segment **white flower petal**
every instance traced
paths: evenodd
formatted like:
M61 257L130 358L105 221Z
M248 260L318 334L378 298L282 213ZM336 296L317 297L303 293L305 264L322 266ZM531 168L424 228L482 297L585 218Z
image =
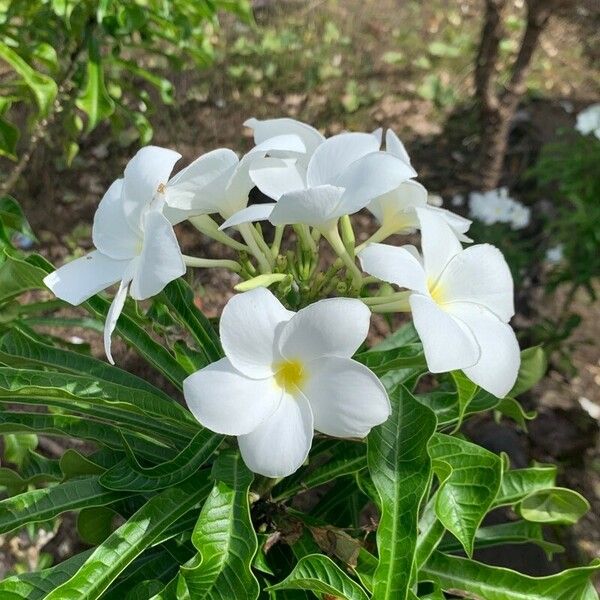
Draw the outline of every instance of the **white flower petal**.
M339 204L340 199L343 193L343 189L327 185L286 193L280 199L271 214L270 222L275 225L293 224L302 223L313 226L321 225L334 218L334 214Z
M215 200L222 196L227 183L239 161L237 156L232 150L221 148L204 154L174 176L167 184L166 202L169 207L180 209L199 211L206 214L218 211L218 206Z
M306 150L305 144L300 136L295 134L280 134L266 139L251 149L246 156L257 154L264 155L267 153L273 156L285 157L289 155L304 154Z
M395 189L410 178L416 176L414 169L401 160L385 152L373 152L357 160L348 166L333 183L345 189L341 202L347 210L342 214L352 214L367 205L372 199Z
M171 281L185 274L186 268L172 225L166 217L157 211L149 211L144 217L144 242L134 277L131 286L131 296L137 300L143 300L158 294Z
M313 431L313 417L308 400L298 391L294 396L284 393L280 403L275 412L264 421L252 432L238 437L238 442L242 457L248 468L254 472L268 477L275 478L288 476L297 470L307 458L312 443Z
M142 237L140 228L134 229L129 225L125 215L122 197L123 179L118 179L109 188L102 199L94 216L94 222L92 232L93 243L99 251L113 259L122 260L132 259L137 253Z
M370 311L360 300L345 298L331 298L314 303L300 310L282 327L278 342L281 355L290 360L300 359L305 361L328 355L350 358L367 337L370 323Z
M363 438L368 434L371 428L386 421L391 412L390 402L384 387L374 373L362 364L346 358L325 357L306 365L308 379L303 391L309 401L314 417L314 426L316 430L331 436Z
M416 208L422 234L421 243L426 275L431 284L435 283L450 260L457 254L462 251L462 247L456 236L443 218L427 209L420 208Z
M108 312L105 323L103 336L105 353L109 362L114 365L115 363L113 358L111 349L112 335L116 326L119 317L123 309L127 296L129 280L123 280L121 283Z
M368 154L379 150L380 143L376 136L366 133L342 133L329 138L316 149L309 163L307 173L307 182L310 187L333 184L342 172L356 160Z
M194 373L184 380L183 391L187 405L194 416L203 426L217 433L228 435L241 435L251 432L276 410L283 393L272 378L260 379L250 379L235 369L226 357Z
M414 229L418 227L419 222L414 208L423 206L427 206L427 200L428 194L426 188L416 181L409 180L402 183L395 189L372 200L367 207L370 212L376 217L380 224L384 224L391 226L396 225L398 232L407 229Z
M114 260L97 251L93 251L89 254L66 264L44 278L44 284L59 298L73 305L78 305L103 290L120 281L130 263L128 260Z
M259 120L254 117L245 121L244 125L254 130L254 139L256 144L260 144L268 139L279 135L290 134L295 134L301 139L305 146L307 161L314 151L326 138L312 126L290 118L280 118L264 120Z
M284 323L289 320L294 313L286 310L270 291L264 288L256 289L234 296L230 299L223 310L220 323L220 336L225 353L235 368L250 378L265 378L273 375L273 363L280 359L276 341L277 330Z
M219 229L222 230L242 224L266 220L270 218L273 209L276 205L276 203L267 203L265 204L259 204L251 205L235 213L222 224Z
M387 129L386 134L386 151L396 157L402 160L406 163L410 165L411 161L408 153L404 145L394 131L390 129Z
M454 232L460 242L466 243L470 243L474 240L465 235L472 223L472 221L464 217L446 209L427 205L427 209L442 217Z
M518 342L512 328L504 323L488 310L473 304L461 303L454 303L449 308L451 314L465 323L474 335L481 350L481 356L475 365L463 369L466 375L475 383L492 394L500 398L505 397L515 384L520 366L520 352Z
M380 279L417 292L428 294L426 278L423 266L414 254L414 247L410 249L382 244L370 244L358 254L364 272Z
M513 282L510 270L500 250L490 244L479 244L468 248L453 257L440 277L439 284L444 303L463 302L470 302L485 306L504 322L508 322L514 314Z
M436 373L444 372L471 367L479 360L480 350L473 334L467 326L462 322L441 309L431 298L420 294L412 294L409 299L415 327L422 342L427 364L431 372Z
M166 185L170 174L175 164L182 156L178 153L171 150L154 146L146 146L138 151L134 157L130 160L125 169L122 197L124 213L131 226L135 228L140 226L142 218L142 211L152 200L157 191L160 184Z
M278 200L284 194L288 192L305 189L305 174L297 164L287 162L281 159L270 157L266 157L255 160L250 171L250 177L256 186L265 194L274 200Z

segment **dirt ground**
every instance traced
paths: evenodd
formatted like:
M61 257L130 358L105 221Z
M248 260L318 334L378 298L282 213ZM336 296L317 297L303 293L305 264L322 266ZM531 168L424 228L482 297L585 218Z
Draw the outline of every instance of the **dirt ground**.
M447 202L456 193L477 189L478 174L472 168L477 139L468 99L472 93L472 55L481 12L478 1L415 3L396 0L276 2L257 1L257 20L263 34L226 19L215 67L176 76L177 100L173 106L159 109L151 118L156 133L153 143L177 148L183 155L182 166L203 152L225 145L241 152L251 145L250 132L241 126L247 117L265 118L286 115L311 122L330 135L346 128L368 130L381 126L394 128L404 140L424 184ZM570 308L583 318L572 339L575 376L552 367L547 377L524 400L541 415L525 435L508 426L498 429L490 425L481 443L506 449L520 467L534 459L558 463L562 482L582 492L593 506L591 511L573 530L565 563L583 562L600 554L600 450L598 432L600 404L600 306L580 294ZM506 183L516 186L542 144L552 139L558 126L572 126L576 110L596 100L600 89L599 64L600 4L593 0L581 3L575 13L553 21L542 41L531 78L531 94L517 117L524 133L511 148L506 171ZM22 203L41 242L38 250L58 264L90 249L91 218L101 196L135 150L111 138L109 129L102 127L81 144L81 151L71 170L57 171L54 148L39 148L16 195ZM226 272L205 270L195 274L199 300L209 316L216 315L231 293L233 280ZM184 253L212 257L226 255L218 245L200 239L190 228L180 231ZM543 297L540 288L527 291L534 304L553 317L562 303L559 297ZM55 554L64 556L73 550L67 523L64 533L53 541ZM524 332L537 316L525 310L514 322ZM461 48L461 54L454 57L431 43L442 40ZM138 370L140 365L122 347L118 347L125 366ZM522 2L515 1L514 18L522 17ZM378 320L374 331L384 336L386 325ZM373 225L365 215L360 219L366 230ZM264 31L273 32L268 44L264 44ZM432 71L439 76L435 83L427 77ZM93 350L101 353L97 338Z

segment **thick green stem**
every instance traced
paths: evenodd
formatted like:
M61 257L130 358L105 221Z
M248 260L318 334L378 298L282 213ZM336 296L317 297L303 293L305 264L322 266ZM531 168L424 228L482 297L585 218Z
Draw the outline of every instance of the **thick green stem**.
M364 242L355 248L356 255L370 244L382 242L384 240L395 233L395 230L389 227L381 226L375 233Z
M275 232L273 242L271 246L271 253L274 258L278 256L280 249L285 227L284 225L277 225L275 228Z
M208 237L240 252L249 252L249 248L245 245L233 239L224 232L220 230L218 224L208 215L199 215L201 216L190 217L189 222L199 231Z
M238 226L240 232L251 253L257 260L259 264L259 268L262 273L271 273L271 266L269 261L264 254L255 239L254 234L255 230L250 223L245 223Z
M362 274L352 257L348 253L338 231L337 222L331 222L325 227L321 228L321 232L326 239L340 258L352 276L353 284L354 288L359 291L362 286Z
M184 254L183 257L186 266L204 268L225 268L237 273L241 272L241 265L235 261L223 259L209 259L189 256Z

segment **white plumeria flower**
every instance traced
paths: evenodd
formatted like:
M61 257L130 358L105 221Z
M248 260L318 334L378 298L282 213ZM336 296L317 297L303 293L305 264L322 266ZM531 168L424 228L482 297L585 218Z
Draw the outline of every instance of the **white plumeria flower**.
M420 336L429 369L435 373L462 369L472 381L501 399L508 393L515 383L520 363L519 347L514 332L507 323L514 314L513 293L513 281L508 267L499 249L487 244L478 244L464 250L445 221L430 211L417 208L422 235L422 259L413 247L396 247L379 244L370 245L359 254L363 269L375 277L411 290L409 302L415 326Z
M577 119L575 128L583 135L586 135L592 133L596 138L600 139L600 103L591 105L577 115Z
M184 395L190 410L202 425L218 433L237 436L242 457L252 471L270 477L284 477L296 471L306 459L310 449L314 430L336 437L364 438L372 427L385 421L390 413L390 403L383 385L370 370L351 358L368 334L370 312L360 300L342 298L322 300L295 313L288 311L266 288L257 288L231 298L222 312L220 334L226 357L193 374L184 381Z
M144 300L157 294L171 281L185 274L186 268L171 222L163 213L165 197L193 196L198 177L198 160L169 180L170 173L181 155L171 150L152 146L141 148L126 167L123 178L114 182L103 197L95 214L92 235L96 250L65 265L45 278L44 283L61 299L77 306L95 294L119 282L119 288L106 319L104 337L105 352L110 362L114 364L111 352L111 336L128 294L136 300Z
M469 242L473 240L465 235L473 222L450 211L428 204L428 193L424 186L415 181L408 180L395 189L371 201L367 208L376 218L380 225L381 229L376 235L377 239L382 240L394 234L406 234L414 232L419 226L419 220L415 209L419 208L433 212L445 220L460 241Z
M240 159L232 150L220 149L207 153L195 161L196 182L190 194L166 194L167 215L176 215L179 221L195 216L214 214L220 214L225 219L247 207L250 192L254 185L249 175L250 168L256 160L265 156L298 157L305 153L306 147L301 137L293 133L269 136L259 143Z
M367 205L370 200L397 187L404 181L417 175L414 169L402 159L390 153L379 151L381 143L380 131L372 133L344 133L333 136L320 144L314 151L306 167L297 160L266 157L250 169L250 176L258 188L277 202L250 207L225 222L223 227L228 227L236 224L268 219L273 225L302 224L327 229L341 216L355 213Z
M530 222L531 218L531 209L518 202L515 201L512 210L510 223L513 230L517 230L522 229L528 226Z

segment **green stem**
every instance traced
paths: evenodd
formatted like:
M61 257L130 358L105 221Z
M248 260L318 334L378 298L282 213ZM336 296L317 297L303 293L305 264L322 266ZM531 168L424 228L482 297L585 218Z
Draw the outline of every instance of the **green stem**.
M184 254L183 257L186 266L204 268L225 268L237 273L241 272L241 265L235 261L223 259L209 259L189 256Z
M362 301L369 306L388 304L394 303L407 302L411 292L404 291L381 296L376 296L364 298L363 297Z
M208 215L201 215L194 217L190 217L189 222L199 231L208 237L236 250L242 252L248 252L249 248L245 245L233 239L224 232L220 230L218 224Z
M304 224L298 224L293 226L294 229L301 243L302 247L306 250L311 252L315 254L318 252L317 247L315 241L311 235L310 231L308 226Z
M255 231L251 224L245 223L238 226L238 228L250 252L257 260L259 264L259 267L262 273L271 273L271 268L270 263L267 259L258 245L254 237L253 231Z
M355 248L356 255L370 244L382 242L384 240L395 233L395 231L385 226L381 226L377 231L364 242Z
M285 227L284 225L276 225L275 228L275 232L273 242L271 246L271 253L274 258L279 254L280 249Z
M328 225L320 230L322 234L342 261L349 271L352 277L354 287L359 291L362 286L362 274L352 257L348 253L339 233L336 221L326 224Z

